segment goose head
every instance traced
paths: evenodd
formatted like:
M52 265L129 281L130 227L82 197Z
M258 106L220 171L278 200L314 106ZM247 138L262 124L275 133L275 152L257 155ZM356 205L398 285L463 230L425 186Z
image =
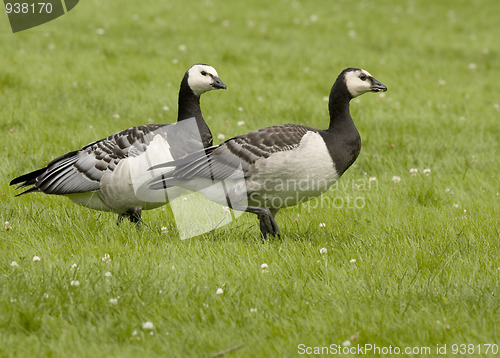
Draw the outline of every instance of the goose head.
M388 88L376 79L367 71L359 68L349 68L343 71L344 75L344 82L346 87L352 98L356 97L367 92L384 92Z
M196 64L189 69L186 74L187 78L187 82L189 87L198 98L202 94L208 91L216 89L227 89L226 85L222 82L218 75L217 71L211 66L202 64Z

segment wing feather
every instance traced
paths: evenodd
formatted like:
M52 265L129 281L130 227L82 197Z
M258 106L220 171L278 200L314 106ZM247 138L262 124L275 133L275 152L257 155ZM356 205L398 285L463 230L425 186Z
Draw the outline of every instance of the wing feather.
M31 188L21 194L39 190L49 194L68 194L99 190L99 182L103 175L113 171L120 160L128 157L131 149L137 152L144 151L153 137L152 133L164 125L151 124L127 129L95 142L90 143L79 150L67 153L49 162L46 167L21 176L12 180L10 184L19 184L18 188L34 185L38 189Z
M261 158L267 158L274 153L291 150L298 147L303 136L309 131L318 132L317 129L298 125L289 124L273 126L261 129L239 136L230 139L216 146L188 155L180 160L174 161L159 166L175 167L175 169L152 180L152 188L162 188L174 185L180 181L184 181L196 178L203 178L215 180L224 180L229 178L237 172L242 170L245 177L249 175L254 163Z

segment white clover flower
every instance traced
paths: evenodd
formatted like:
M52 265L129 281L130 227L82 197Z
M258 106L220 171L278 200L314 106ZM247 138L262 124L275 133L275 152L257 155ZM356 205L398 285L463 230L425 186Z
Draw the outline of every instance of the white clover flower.
M162 226L161 229L162 232L167 232L168 230L169 229L165 226Z
M457 209L461 207L457 204L455 203L451 206L453 206L453 208Z
M178 47L180 51L186 51L187 48L186 45L182 44L180 45L178 46L180 47Z
M72 280L70 283L70 285L76 287L80 286L80 282L77 280Z
M42 259L38 256L34 256L32 260L34 261L32 262L37 262L41 260Z
M398 176L394 176L393 175L392 180L394 183L399 183L401 180L402 179Z
M112 275L112 273L110 272L105 272L104 275L106 277L111 277Z
M326 254L327 252L327 248L324 248L324 247L320 249L320 254Z
M240 127L245 125L245 122L243 121L238 121L237 123L238 127L239 125Z
M253 313L257 312L257 308L250 308L250 312Z
M261 269L267 269L268 267L269 266L265 263L264 262L261 266Z
M224 292L222 288L218 288L216 291L217 296L218 295L222 295Z
M105 34L105 30L101 28L98 29L94 32L99 35L103 35Z
M111 116L115 119L119 119L120 117L121 116L117 113L116 113Z
M451 192L451 189L450 188L446 188L445 191L447 193Z
M225 139L225 135L221 133L217 135L217 138L220 140L224 140Z
M105 253L104 256L103 258L102 256L102 261L106 263L107 265L111 260L111 258L109 254Z
M423 174L429 175L431 173L431 169L428 168L423 170Z
M111 298L109 301L110 304L116 304L118 303L118 299L116 298Z
M12 267L19 267L18 263L16 261L12 261L10 265Z
M77 264L75 262L71 267L71 269L76 269L77 268Z
M477 68L477 64L475 63L470 63L468 66L469 69L472 70L476 70Z
M369 180L368 178L369 183L371 183L377 181L377 178L375 177L369 177Z
M169 107L165 105L165 107L164 105L162 109L164 110L162 111L168 111L171 109Z
M151 321L147 321L142 324L142 328L145 330L152 330L154 329L154 325Z
M440 86L444 86L446 85L446 81L444 79L440 79L439 78L438 83Z
M325 223L321 223L320 222L319 227L322 228L326 227L326 224Z
M409 171L412 176L416 176L418 172L418 169L416 168L411 168Z
M357 260L355 259L351 259L350 262L351 263L353 264L356 263Z
M244 110L243 107L238 107L238 111L242 112Z
M351 345L351 341L349 340L347 340L343 342L342 345L344 347L350 347Z

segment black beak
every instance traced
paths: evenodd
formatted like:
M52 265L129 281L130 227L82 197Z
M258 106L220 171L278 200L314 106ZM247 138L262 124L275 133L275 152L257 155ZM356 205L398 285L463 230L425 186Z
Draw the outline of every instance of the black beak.
M371 91L374 92L383 92L387 91L387 87L380 82L374 78L371 78L372 85L371 86Z
M213 81L211 85L214 89L226 89L227 87L220 79L219 77L213 77Z

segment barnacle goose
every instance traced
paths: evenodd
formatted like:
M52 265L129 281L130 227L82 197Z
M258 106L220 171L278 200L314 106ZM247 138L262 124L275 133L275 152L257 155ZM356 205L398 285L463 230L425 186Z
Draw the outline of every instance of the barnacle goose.
M89 144L78 150L62 155L48 163L46 167L18 177L11 181L10 185L19 184L17 188L33 186L19 195L40 191L48 194L65 195L75 203L97 210L116 212L119 216L118 222L127 217L133 222L139 222L142 211L159 207L172 198L175 192L169 191L169 198L158 199L159 195L149 201L147 193L139 196L137 183L150 181L144 175L151 164L174 159L195 151L212 145L212 135L202 115L200 107L200 96L207 91L226 88L213 67L202 64L195 64L185 73L180 86L178 101L178 121L175 125L159 124L150 124L129 128L98 141Z
M329 100L330 125L328 129L324 130L293 124L277 125L257 130L232 138L218 145L191 154L178 160L161 164L150 168L155 170L159 168L172 167L169 171L155 178L151 183L150 189L163 189L175 186L200 191L211 200L238 210L254 213L258 215L262 237L266 238L268 234L279 235L279 228L274 218L281 208L295 205L320 195L330 188L353 163L358 156L361 146L360 136L350 115L349 108L350 100L364 93L387 91L386 87L366 71L358 68L347 68L340 73L331 90ZM223 195L218 191L211 191L214 182L226 183Z

